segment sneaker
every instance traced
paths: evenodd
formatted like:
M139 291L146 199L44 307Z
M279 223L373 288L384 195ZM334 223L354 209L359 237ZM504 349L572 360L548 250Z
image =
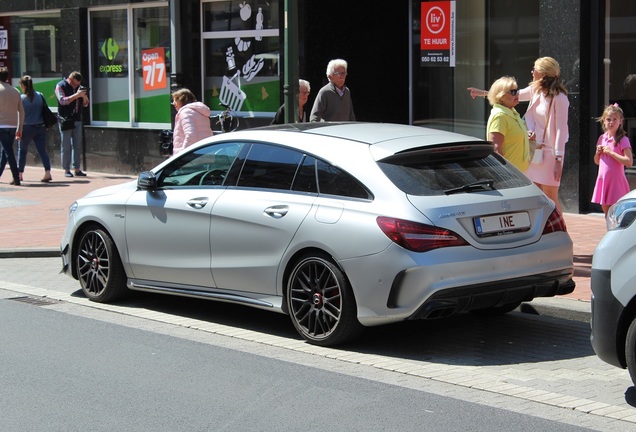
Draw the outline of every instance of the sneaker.
M73 177L73 175L70 171L66 171L64 175L64 176L69 178Z
M76 170L74 174L75 176L80 177L84 177L87 175L80 170Z

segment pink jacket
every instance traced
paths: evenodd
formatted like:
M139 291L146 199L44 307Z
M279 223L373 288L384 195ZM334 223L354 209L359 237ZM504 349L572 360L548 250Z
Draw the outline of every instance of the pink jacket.
M182 151L187 147L203 139L213 135L210 123L210 118L211 110L204 104L200 102L195 102L182 106L175 118L175 123L173 137L173 155Z
M563 156L565 151L565 145L569 138L568 123L568 115L569 101L567 95L560 93L554 98L548 122L548 129L545 134L545 144L552 150L555 155ZM550 105L550 99L542 97L540 94L533 94L532 87L526 87L520 91L519 96L520 101L531 101L524 117L529 131L535 131L538 145L543 137L544 127L543 121L537 122L534 115L536 108L539 104L543 104L543 111L547 112Z

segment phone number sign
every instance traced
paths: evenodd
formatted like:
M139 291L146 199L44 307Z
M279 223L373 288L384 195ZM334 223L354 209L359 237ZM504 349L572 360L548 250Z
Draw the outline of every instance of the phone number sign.
M450 67L455 67L455 34L456 22L455 1L437 1L433 2L421 2L421 29L420 44L421 66L439 67L441 66Z

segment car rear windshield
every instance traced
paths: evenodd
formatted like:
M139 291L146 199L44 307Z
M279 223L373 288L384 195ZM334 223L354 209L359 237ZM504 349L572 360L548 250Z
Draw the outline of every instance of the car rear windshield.
M497 190L520 187L530 185L531 181L504 158L493 152L491 145L441 147L412 150L391 156L378 162L379 166L385 174L399 189L408 194L422 196L447 195L453 193L467 193L488 190Z

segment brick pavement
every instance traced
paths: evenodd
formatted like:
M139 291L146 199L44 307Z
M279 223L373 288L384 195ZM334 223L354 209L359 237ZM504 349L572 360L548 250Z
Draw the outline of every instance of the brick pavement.
M11 178L8 168L0 179L0 219L6 222L0 225L0 252L15 251L46 251L54 253L59 249L59 242L66 224L68 207L76 199L95 189L134 180L134 176L87 172L88 176L80 178L65 178L61 169L52 169L53 181L48 184L39 182L43 175L43 168L35 166L27 166L22 187L9 186ZM573 293L564 297L575 300L590 301L590 272L593 251L606 230L602 214L583 215L566 213L565 217L569 233L574 241L575 280L577 286Z

